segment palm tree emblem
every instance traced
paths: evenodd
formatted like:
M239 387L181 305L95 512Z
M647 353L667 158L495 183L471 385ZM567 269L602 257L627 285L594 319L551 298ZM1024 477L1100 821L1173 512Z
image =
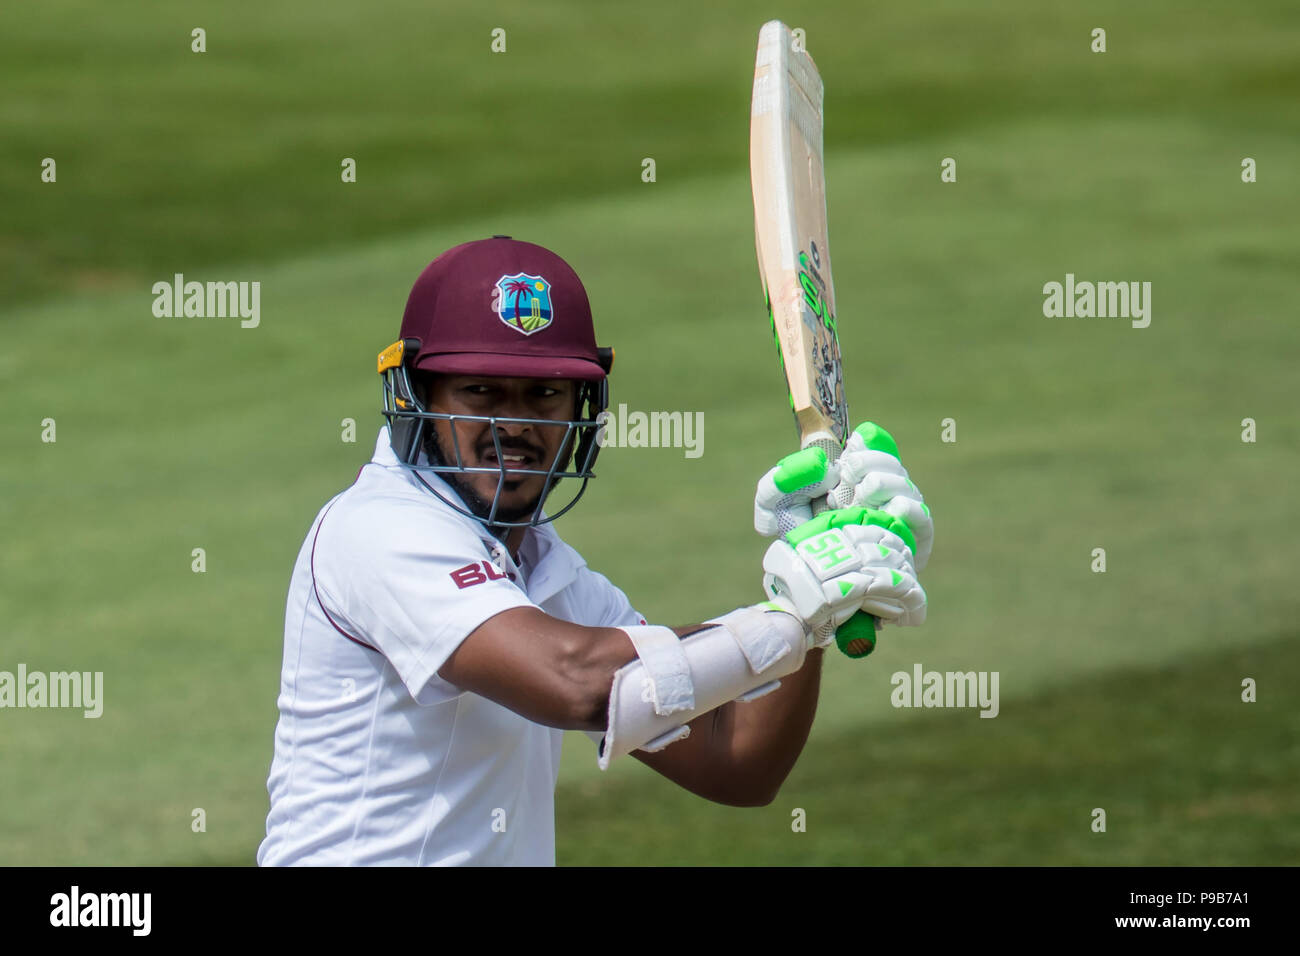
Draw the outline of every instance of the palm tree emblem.
M548 326L552 320L548 283L541 277L520 273L513 276L502 276L496 285L500 299L495 303L502 321L526 335ZM505 303L513 299L513 306L507 307Z
M522 314L521 301L523 296L531 292L531 283L520 280L511 280L506 283L505 290L506 294L515 296L513 322L520 329L526 328L521 318Z

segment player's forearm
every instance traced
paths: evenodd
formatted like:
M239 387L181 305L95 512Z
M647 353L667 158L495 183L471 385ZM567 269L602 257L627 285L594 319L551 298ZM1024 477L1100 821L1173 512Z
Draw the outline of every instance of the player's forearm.
M823 656L822 649L812 648L801 669L782 678L777 690L748 703L732 702L715 711L712 738L712 746L719 764L726 767L739 786L761 803L773 800L805 746L815 715L818 700Z
M749 608L725 616L723 626L695 625L671 629L685 646L685 663L690 671L689 689L700 709L678 707L656 718L660 690L671 696L682 691L670 654L652 650L650 668L633 653L644 641L650 650L668 629L639 634L626 633L627 642L609 641L604 630L586 629L588 660L581 668L591 675L583 729L606 731L601 766L620 754L636 752L638 758L680 785L711 800L737 806L758 806L772 801L805 744L818 697L821 651L805 651L806 632L794 616ZM682 730L685 723L693 733L655 752L640 752L640 744ZM783 682L777 690L743 704L734 703L736 697L778 678ZM772 656L783 642L795 654L786 666L778 666ZM609 702L618 698L617 719L610 718ZM813 665L806 660L809 652L819 660ZM622 665L637 661L629 671Z
M619 628L582 628L584 640L580 649L573 654L573 683L583 688L582 696L585 701L580 729L586 731L604 731L608 725L609 700L615 673L623 666L638 658L636 649L626 632Z
M585 633L595 635L583 642L581 653L573 655L577 674L574 679L586 688L585 696L587 704L582 730L603 731L607 728L609 699L615 673L618 669L637 659L637 652L626 632L619 628L582 628ZM678 636L683 638L708 626L703 623L671 628Z

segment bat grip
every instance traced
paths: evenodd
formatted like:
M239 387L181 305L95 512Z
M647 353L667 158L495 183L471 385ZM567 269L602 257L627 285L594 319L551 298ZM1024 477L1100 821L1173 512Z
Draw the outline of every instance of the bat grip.
M859 611L836 631L835 641L842 653L853 659L858 659L868 656L875 648L877 636L881 628L880 620L863 611ZM805 443L804 447L821 447L826 453L829 461L835 461L842 451L841 445L833 439L824 437L825 433ZM812 501L813 516L830 508L824 497Z

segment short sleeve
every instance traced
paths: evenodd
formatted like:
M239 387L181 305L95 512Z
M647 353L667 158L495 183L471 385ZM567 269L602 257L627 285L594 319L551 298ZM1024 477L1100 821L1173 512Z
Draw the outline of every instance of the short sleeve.
M321 602L352 636L378 649L390 662L414 699L428 704L460 693L436 674L460 643L483 622L507 609L537 606L494 564L485 543L463 523L420 502L391 498L370 500L354 505L343 499L323 517L313 550L312 573Z
M632 606L623 591L614 585L603 575L584 566L579 571L580 580L585 593L585 602L592 612L592 619L588 626L607 627L621 627L643 625L647 622Z

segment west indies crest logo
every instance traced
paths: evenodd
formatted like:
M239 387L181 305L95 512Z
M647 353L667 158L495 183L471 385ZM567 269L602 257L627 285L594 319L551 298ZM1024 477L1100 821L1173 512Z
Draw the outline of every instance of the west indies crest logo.
M504 275L496 281L493 291L493 309L505 324L525 335L530 335L549 326L553 317L550 296L551 284L540 276L518 273L511 275Z

